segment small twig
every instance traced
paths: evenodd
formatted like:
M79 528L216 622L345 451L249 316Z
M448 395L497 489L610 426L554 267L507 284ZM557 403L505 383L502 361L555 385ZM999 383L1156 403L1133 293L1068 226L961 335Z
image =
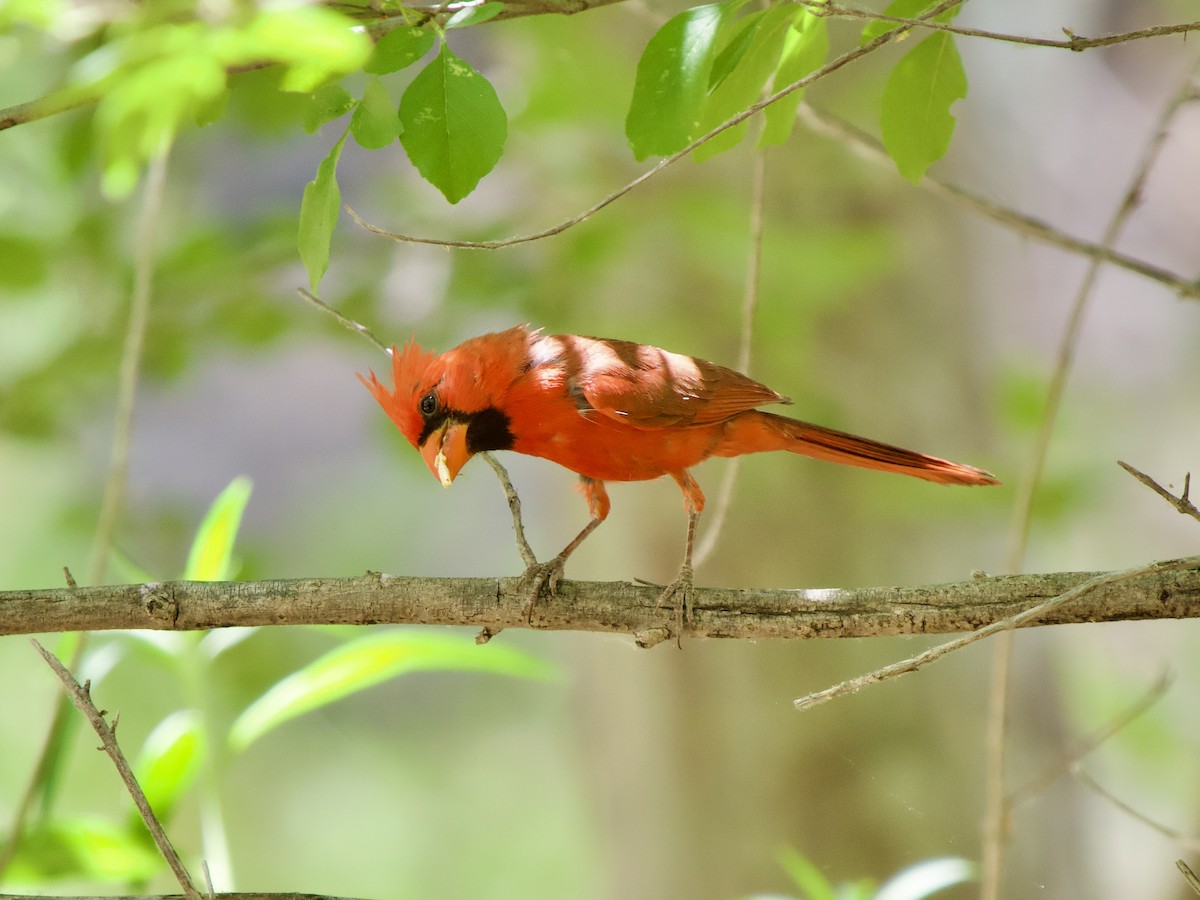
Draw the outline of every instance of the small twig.
M1139 30L1091 38L1081 37L1065 27L1061 30L1068 36L1067 40L1050 39L1000 33L954 25L929 19L915 19L893 16L873 11L844 6L829 0L797 0L800 4L807 7L816 15L887 22L909 27L917 27L943 31L967 37L978 37L997 41L1051 48L1065 49L1077 52L1137 40L1190 32L1200 30L1200 21L1180 24L1155 26Z
M1075 601L1100 588L1144 575L1190 568L1200 564L1200 556L1167 561L1101 575L1013 616L995 622L961 637L933 647L913 657L881 668L798 699L794 703L796 710L803 711L830 700L856 692L870 685L895 678L923 668L949 654L999 632L1012 630L1037 619L1059 606Z
M1200 852L1200 839L1164 825L1150 818L1114 795L1098 783L1077 765L1072 767L1071 773L1082 785L1117 807L1121 811L1192 852Z
M390 348L375 336L370 330L360 323L347 317L322 301L306 289L300 286L296 291L300 296L313 306L332 317L349 330L356 332L372 343L375 347L390 356Z
M1006 800L1007 808L1012 810L1030 798L1041 794L1063 775L1074 773L1082 759L1097 749L1154 706L1165 694L1170 685L1170 675L1164 672L1144 695L1119 714L1105 726L1083 740L1079 746L1067 757L1020 789L1012 792Z
M1185 474L1183 489L1179 497L1176 497L1149 476L1123 461L1118 460L1118 464L1141 483L1154 491L1170 503L1178 512L1200 520L1200 510L1189 500L1190 482L1190 472Z
M555 236L579 224L626 195L673 164L689 155L697 148L722 133L739 125L770 105L857 60L893 40L906 29L897 28L843 54L820 68L758 101L672 154L663 158L658 164L580 213L541 231L499 240L475 241L423 237L392 232L366 222L347 204L346 211L359 226L375 234L398 242L425 244L461 249L496 250ZM945 0L920 18L933 17L958 4L963 0Z
M1182 859L1178 859L1175 864L1183 875L1188 884L1198 896L1200 894L1200 879Z
M35 639L31 639L31 643L58 677L75 706L89 721L102 741L103 748L113 761L116 768L156 845L173 872L185 894L191 900L198 900L202 896L159 822L117 742L115 734L116 722L110 727L90 697L88 686L81 686L61 662Z
M482 456L492 468L501 482L512 515L515 538L520 555L527 568L539 564L526 538L523 526L521 505L518 494L512 485L505 468L495 457L491 452L483 452L477 455Z

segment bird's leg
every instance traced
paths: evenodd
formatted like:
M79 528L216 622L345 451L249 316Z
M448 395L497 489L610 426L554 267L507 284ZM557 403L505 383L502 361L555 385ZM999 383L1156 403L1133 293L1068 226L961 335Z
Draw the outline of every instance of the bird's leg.
M704 496L698 482L685 470L678 473L670 473L683 491L685 508L688 515L688 525L684 560L675 581L666 587L656 603L656 610L665 602L676 597L677 627L676 639L678 644L682 632L685 615L688 621L692 619L691 596L693 585L693 551L698 520L705 503Z
M531 621L533 609L544 589L550 596L556 593L566 560L609 514L610 502L603 482L580 476L580 489L587 501L592 518L573 540L554 558L544 563L529 563L521 579L529 584L528 604L525 611L527 621Z

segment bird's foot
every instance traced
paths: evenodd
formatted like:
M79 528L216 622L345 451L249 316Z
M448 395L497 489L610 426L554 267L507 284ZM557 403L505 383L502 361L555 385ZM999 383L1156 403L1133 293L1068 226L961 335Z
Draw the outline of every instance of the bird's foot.
M676 640L677 646L681 647L681 636L683 631L685 618L689 623L693 620L691 600L693 589L693 579L694 573L692 565L685 563L681 568L675 581L665 587L659 597L655 607L656 611L662 607L664 603L673 600L676 612Z
M524 612L527 623L532 624L532 614L538 600L544 593L548 597L553 596L557 591L564 569L565 557L559 556L546 562L530 564L521 577L522 588L526 592L527 602Z

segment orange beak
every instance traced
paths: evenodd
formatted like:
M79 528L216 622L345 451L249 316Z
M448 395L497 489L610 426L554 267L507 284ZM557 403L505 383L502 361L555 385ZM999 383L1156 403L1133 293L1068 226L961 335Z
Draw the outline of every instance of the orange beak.
M468 450L466 436L467 424L447 422L431 434L419 449L420 454L434 475L444 487L450 487L455 477L472 455Z

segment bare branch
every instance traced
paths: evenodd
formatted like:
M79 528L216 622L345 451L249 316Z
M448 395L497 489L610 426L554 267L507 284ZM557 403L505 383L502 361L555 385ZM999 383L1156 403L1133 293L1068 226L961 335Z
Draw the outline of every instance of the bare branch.
M178 582L0 592L0 635L114 629L192 630L239 626L299 624L428 624L499 628L533 628L634 634L671 624L657 605L659 589L625 582L561 582L556 597L538 604L531 624L526 618L527 588L520 578L421 578L369 573L348 579L301 579L252 582ZM1061 573L987 577L958 583L912 587L773 590L696 588L693 618L683 636L719 638L829 638L975 631L1019 614L1105 574ZM1200 617L1200 557L1160 564L1137 578L1120 572L1121 583L1093 586L1087 598L1068 601L1019 625Z
M829 0L797 0L800 4L809 8L816 15L887 22L909 27L917 27L948 32L959 35L1042 47L1064 49L1077 52L1136 40L1180 34L1200 30L1200 21L1170 25L1160 25L1134 31L1089 38L1078 36L1068 28L1061 29L1069 37L1065 40L1050 39L1000 33L964 27L925 18L913 19L888 15L874 11L845 6Z
M188 899L198 900L202 895L195 885L154 813L115 737L115 726L110 726L91 699L88 686L81 686L55 655L44 649L37 640L31 639L32 644L60 680L75 706L89 721L100 738L104 749L113 761L118 772L161 854L167 862Z
M1077 765L1072 770L1073 776L1084 786L1113 805L1126 814L1188 850L1192 852L1200 852L1200 839L1164 825L1147 816L1114 795L1097 782Z

